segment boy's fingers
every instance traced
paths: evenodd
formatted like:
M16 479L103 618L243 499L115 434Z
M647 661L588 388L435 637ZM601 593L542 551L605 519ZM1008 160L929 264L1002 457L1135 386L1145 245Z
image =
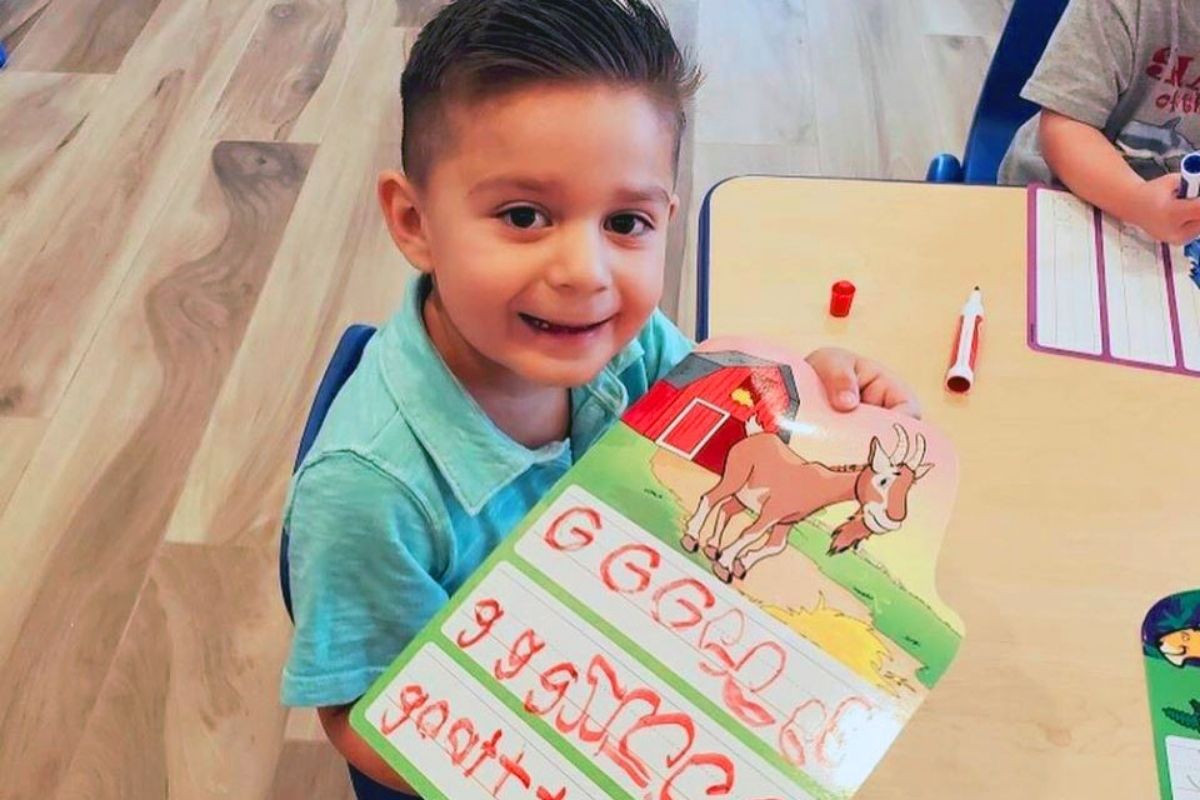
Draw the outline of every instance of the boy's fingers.
M910 394L901 390L890 389L881 403L876 404L884 408L918 419L922 417L922 409L918 400Z
M903 382L888 373L877 365L871 364L871 375L864 374L864 370L860 369L859 376L862 386L861 394L863 402L896 411L915 418L921 418L922 410L915 393Z
M915 394L906 384L889 373L879 364L869 359L857 357L853 353L835 348L825 348L811 353L807 360L826 389L832 406L839 411L852 411L862 402L891 410L919 419L922 413L921 406Z
M1155 190L1165 197L1179 199L1190 204L1193 200L1187 200L1178 197L1180 182L1178 174L1168 174L1155 179L1151 182L1155 185Z
M830 348L814 352L808 360L828 393L830 403L837 411L851 411L859 404L858 378L855 372L855 357L846 351Z
M1200 218L1197 221L1191 222L1185 225L1182 230L1185 238L1180 244L1185 244L1200 236Z

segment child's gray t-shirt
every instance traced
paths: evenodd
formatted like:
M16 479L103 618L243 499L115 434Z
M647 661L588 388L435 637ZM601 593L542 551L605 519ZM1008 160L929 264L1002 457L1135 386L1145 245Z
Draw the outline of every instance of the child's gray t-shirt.
M1022 96L1039 105L1098 128L1119 149L1135 172L1148 179L1178 170L1180 158L1200 146L1200 7L1177 0L1071 0ZM1035 181L1050 183L1054 177L1039 150L1036 115L1019 130L999 170L999 183L1023 185Z

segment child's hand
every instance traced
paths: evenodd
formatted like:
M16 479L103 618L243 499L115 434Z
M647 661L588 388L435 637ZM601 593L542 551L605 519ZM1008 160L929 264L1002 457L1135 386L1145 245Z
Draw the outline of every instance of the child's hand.
M1180 180L1178 175L1169 174L1146 182L1140 187L1134 200L1133 211L1130 221L1140 227L1155 240L1177 245L1185 244L1200 236L1200 200L1177 198Z
M851 411L862 402L920 418L921 408L914 392L899 378L876 362L839 348L821 348L809 354L805 360L814 370L828 393L831 405L838 411Z

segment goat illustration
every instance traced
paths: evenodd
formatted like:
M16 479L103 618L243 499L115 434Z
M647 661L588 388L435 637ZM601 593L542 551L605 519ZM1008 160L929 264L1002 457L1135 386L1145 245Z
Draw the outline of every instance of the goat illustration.
M907 516L907 499L912 486L934 466L924 462L926 443L923 435L917 433L915 449L910 454L909 435L903 426L895 424L898 441L891 454L886 452L877 436L871 439L867 464L831 466L804 459L788 447L778 436L758 430L730 448L722 476L715 487L702 495L679 543L690 553L702 548L716 576L728 583L745 577L756 563L779 554L788 546L788 533L793 525L827 506L854 499L860 507L833 532L828 554L833 555L855 548L870 536L898 530ZM759 515L736 540L723 550L718 547L731 518L747 510ZM715 526L704 542L699 538L707 520L716 514Z

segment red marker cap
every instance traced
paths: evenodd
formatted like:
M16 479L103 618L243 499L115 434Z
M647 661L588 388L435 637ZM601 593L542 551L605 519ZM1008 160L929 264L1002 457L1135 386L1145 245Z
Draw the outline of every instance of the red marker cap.
M832 285L829 312L833 317L845 317L849 315L856 289L855 285L849 281L841 280Z

